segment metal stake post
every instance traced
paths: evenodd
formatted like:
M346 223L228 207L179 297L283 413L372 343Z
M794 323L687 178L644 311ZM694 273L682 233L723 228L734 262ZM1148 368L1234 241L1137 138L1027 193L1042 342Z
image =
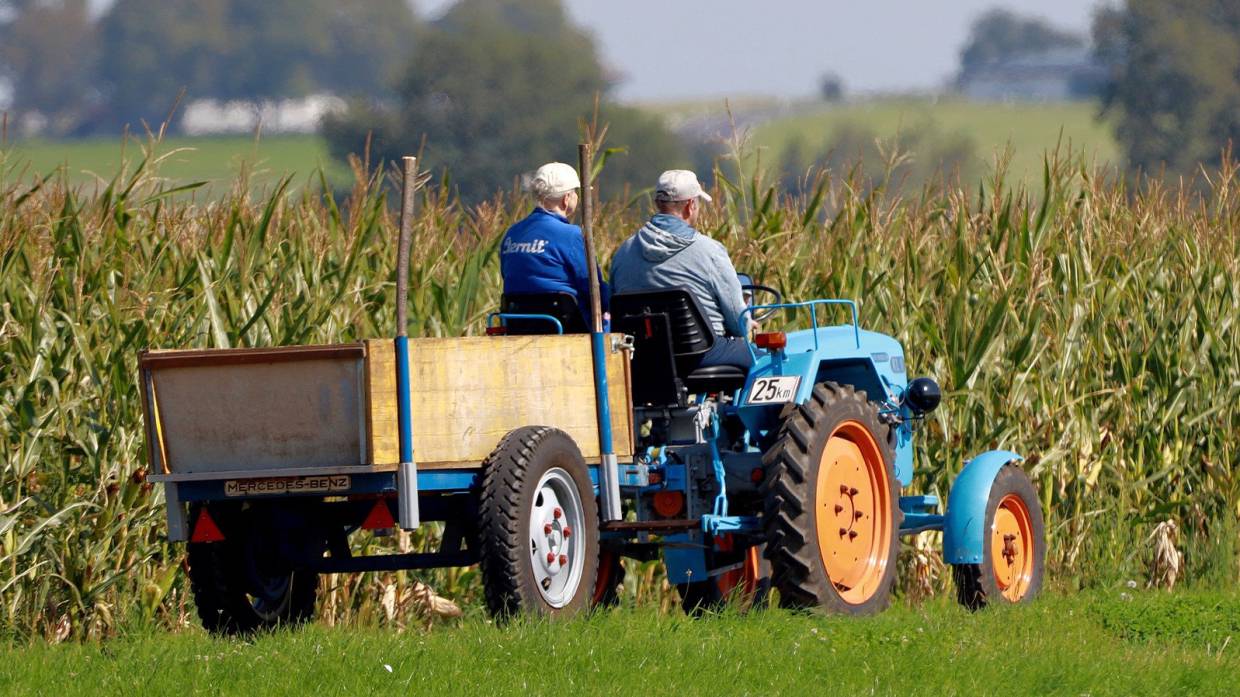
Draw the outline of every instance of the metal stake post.
M420 521L419 510L417 472L413 457L407 323L407 307L409 260L411 241L411 229L415 204L416 158L407 156L403 160L402 192L397 271L397 292L395 352L397 376L397 391L400 451L397 480L398 506L398 524L404 530L417 529Z
M593 234L593 211L592 146L587 143L579 144L579 169L582 186L581 194L582 228L588 263L594 377L596 390L596 405L600 452L599 480L600 488L600 515L604 522L620 520L622 516L617 460L613 445L606 364L607 360L606 339L604 332L599 276Z

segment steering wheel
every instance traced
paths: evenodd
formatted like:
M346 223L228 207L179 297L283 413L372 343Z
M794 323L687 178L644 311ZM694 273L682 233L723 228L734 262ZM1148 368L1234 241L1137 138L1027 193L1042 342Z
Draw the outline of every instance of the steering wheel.
M748 302L748 306L779 304L783 303L783 294L778 290L767 286L751 284L742 285L742 292L749 294ZM772 308L757 311L750 314L751 318L756 322L760 322L764 321L780 310L778 308ZM770 300L761 302L754 302L752 297L756 294L764 294L772 296Z

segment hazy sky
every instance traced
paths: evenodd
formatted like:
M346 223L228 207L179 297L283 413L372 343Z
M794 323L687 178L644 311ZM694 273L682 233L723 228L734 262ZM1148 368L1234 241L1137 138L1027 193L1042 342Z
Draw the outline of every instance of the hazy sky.
M828 69L842 76L849 90L863 92L932 89L942 84L956 69L958 54L973 18L987 9L998 6L1045 18L1064 28L1086 32L1097 0L702 0L676 2L672 0L564 0L574 18L595 33L607 63L626 77L617 94L628 99L655 99L756 94L796 96L814 93L819 76ZM431 16L451 4L451 0L417 0L418 7Z

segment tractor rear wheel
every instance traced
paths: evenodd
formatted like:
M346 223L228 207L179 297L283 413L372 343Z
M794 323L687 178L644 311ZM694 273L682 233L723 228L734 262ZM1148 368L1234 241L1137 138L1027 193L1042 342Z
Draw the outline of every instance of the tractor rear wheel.
M767 556L772 568L772 586L779 590L781 606L799 608L819 607L831 612L854 615L874 614L889 605L899 547L898 532L902 516L898 506L899 484L894 475L894 444L890 427L880 420L877 406L869 401L865 392L829 381L816 385L806 403L787 407L777 443L762 458L767 473L762 485Z
M487 605L493 617L504 618L519 614L566 616L589 608L595 590L599 559L599 516L590 475L578 447L565 432L547 427L522 427L508 433L483 464L479 513L480 563Z
M953 564L953 577L956 585L958 602L973 611L994 603L1025 603L1039 593L1043 579L1046 548L1044 522L1036 490L1025 472L1019 466L1008 464L999 471L990 489L985 516L982 564Z
M245 537L207 543L191 543L187 545L190 584L199 617L205 629L214 634L242 635L310 621L314 614L318 579L314 572L293 569L275 550L276 541L260 531L264 528L253 526ZM240 531L250 526L237 526L232 529Z

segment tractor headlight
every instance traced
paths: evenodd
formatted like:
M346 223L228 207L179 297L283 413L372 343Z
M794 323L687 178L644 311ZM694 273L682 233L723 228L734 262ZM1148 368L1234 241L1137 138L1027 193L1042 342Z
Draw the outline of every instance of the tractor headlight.
M921 416L931 412L939 406L942 397L940 387L931 377L921 377L915 379L908 384L905 394L905 400L915 415Z

